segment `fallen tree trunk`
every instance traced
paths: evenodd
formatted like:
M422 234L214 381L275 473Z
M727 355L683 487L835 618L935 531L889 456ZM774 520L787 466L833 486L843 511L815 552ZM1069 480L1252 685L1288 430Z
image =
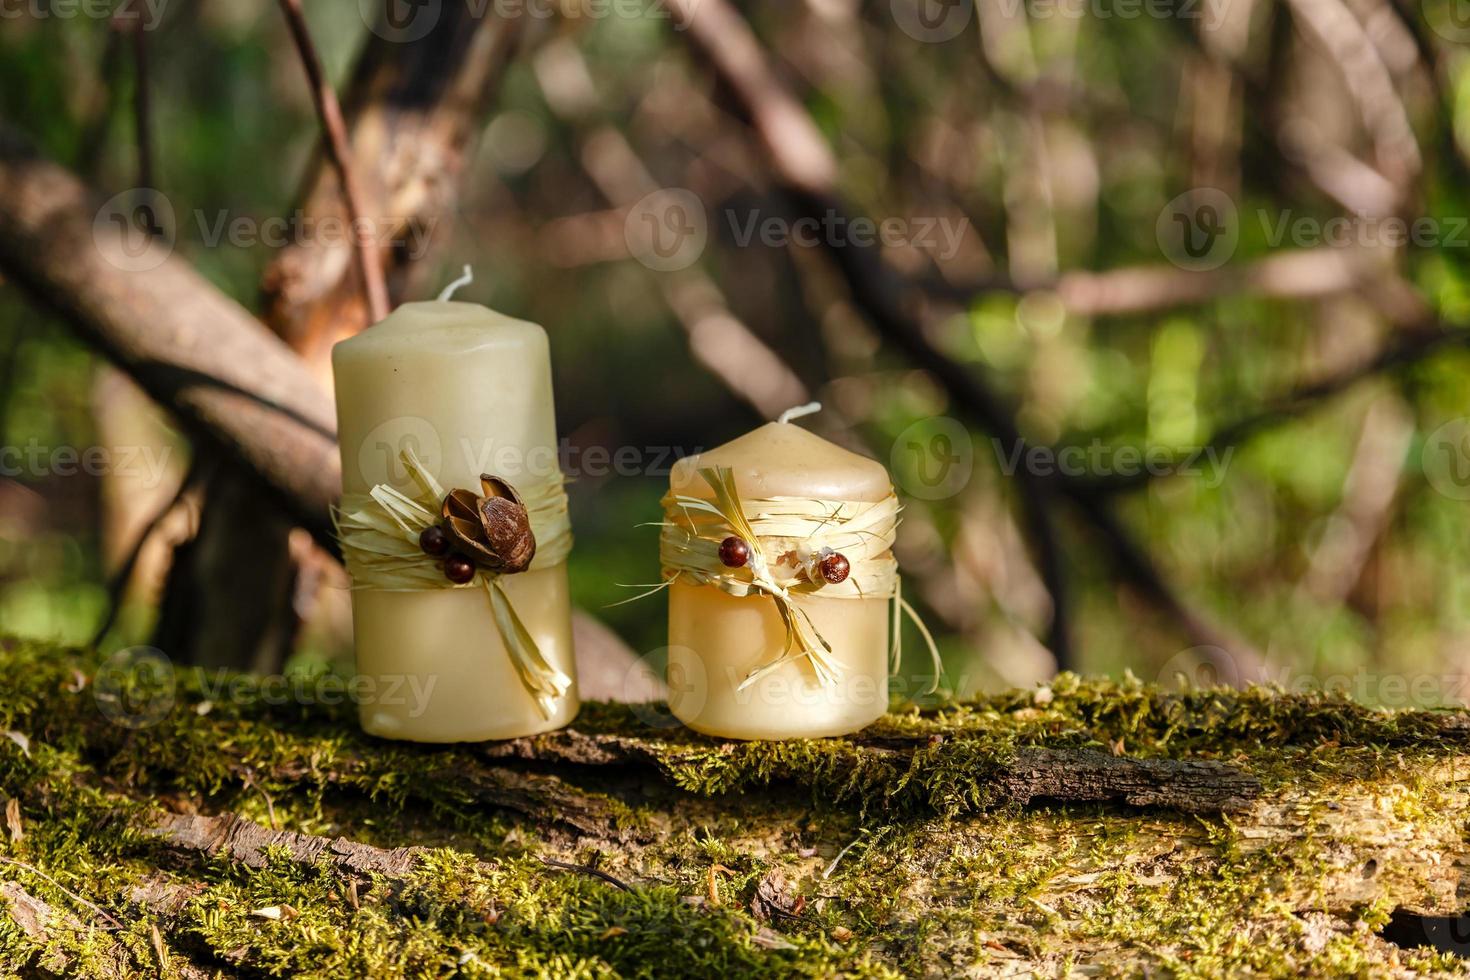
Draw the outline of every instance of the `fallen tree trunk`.
M0 678L0 790L9 795L0 894L0 971L112 976L119 969L198 976L551 974L952 976L1066 973L1456 974L1462 962L1431 947L1455 943L1469 801L1460 775L1470 761L1470 715L1448 712L1377 713L1337 699L1242 691L1165 692L1138 684L1087 683L1065 674L1047 688L892 715L852 738L776 743L725 743L670 726L662 706L589 705L572 729L510 742L437 748L385 742L362 736L337 683L186 672L151 685L87 656L11 642Z

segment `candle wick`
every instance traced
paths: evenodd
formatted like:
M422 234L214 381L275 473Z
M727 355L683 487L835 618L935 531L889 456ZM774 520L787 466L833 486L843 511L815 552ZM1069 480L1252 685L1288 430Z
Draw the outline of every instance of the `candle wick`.
M458 289L472 283L474 279L473 273L470 265L466 264L463 268L463 275L447 285L437 298L438 302L449 301Z
M796 419L817 413L823 408L820 402L812 402L807 404L791 408L783 412L778 419L779 423L784 424Z

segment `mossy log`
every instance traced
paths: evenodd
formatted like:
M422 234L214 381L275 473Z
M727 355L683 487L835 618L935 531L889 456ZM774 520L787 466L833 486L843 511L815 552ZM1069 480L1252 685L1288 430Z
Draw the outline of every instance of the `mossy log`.
M435 748L384 742L361 735L339 688L315 678L286 683L194 673L122 675L92 654L6 642L0 691L0 783L5 799L0 845L0 975L41 976L875 976L1461 974L1470 936L1463 930L1465 835L1470 813L1470 715L1454 712L1375 712L1335 698L1221 690L1177 692L1062 676L1043 689L894 713L854 738L774 743L722 743L670 725L659 707L589 705L572 730L512 742Z

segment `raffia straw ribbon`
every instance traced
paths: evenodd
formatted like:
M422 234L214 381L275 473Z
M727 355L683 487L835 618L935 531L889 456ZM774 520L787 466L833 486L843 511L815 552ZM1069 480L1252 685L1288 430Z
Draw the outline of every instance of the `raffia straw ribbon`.
M386 484L375 485L367 495L346 495L333 515L344 559L355 589L385 591L416 591L447 588L482 588L488 598L499 635L523 685L533 697L544 716L549 718L571 685L571 679L547 659L517 613L500 582L501 576L480 567L471 581L458 585L447 580L436 562L422 551L418 539L425 528L440 522L442 502L447 493L412 450L405 450L399 457L420 493L414 497ZM537 547L531 570L553 567L565 561L573 544L563 477L559 470L549 477L515 484L526 508Z
M901 662L901 616L908 615L919 630L935 663L934 679L926 694L936 689L942 665L933 638L914 609L902 598L900 576L892 552L901 506L893 493L876 502L777 497L742 500L730 468L706 468L698 471L713 492L713 499L670 493L663 500L665 520L661 523L661 561L665 586L680 578L692 583L711 586L737 597L764 595L773 601L786 629L785 648L778 657L753 669L738 687L744 689L790 661L807 658L821 683L834 684L840 679L843 665L798 600L802 596L818 594L825 598L881 598L893 601L890 670L896 674ZM850 561L849 577L837 584L811 579L812 558L837 551ZM733 569L720 562L719 544L733 533L751 547L747 565Z

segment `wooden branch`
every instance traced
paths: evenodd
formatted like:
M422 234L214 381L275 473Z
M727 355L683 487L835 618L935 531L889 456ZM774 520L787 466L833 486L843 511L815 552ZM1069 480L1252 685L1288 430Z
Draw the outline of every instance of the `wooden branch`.
M129 10L132 20L129 26L115 15L112 25L113 30L125 30L129 33L133 56L134 76L133 106L137 167L137 186L141 188L156 188L153 157L151 84L149 68L148 41L142 0L136 0L120 10Z
M160 256L156 268L139 268L139 232L134 228L98 218L98 202L76 178L58 166L37 157L12 134L0 130L0 269L39 301L69 322L85 339L132 376L153 397L173 410L185 424L258 474L292 516L331 548L329 509L340 493L340 466L335 443L335 412L330 399L290 350L238 305L221 294L177 255ZM167 248L156 242L145 248Z
M1087 317L1130 315L1210 302L1225 297L1241 295L1288 300L1308 300L1350 292L1371 279L1390 276L1393 270L1374 257L1344 248L1325 247L1312 249L1284 250L1253 261L1229 264L1213 270L1195 271L1162 264L1125 267L1099 271L1068 270L1051 282L1028 286L1028 290L1053 290L1071 314ZM926 292L940 300L968 306L985 292L1024 292L1019 285L1003 277L988 281L948 283L929 276L918 283Z
M343 102L349 147L362 193L362 206L386 241L378 261L389 263L389 302L398 301L408 293L412 275L431 257L429 246L449 239L440 227L453 217L462 178L481 123L523 36L525 19L475 15L465 4L447 4L426 36L413 42L396 42L374 34L354 67ZM352 246L338 241L293 241L272 260L262 279L263 318L326 382L331 345L366 328L373 319L351 274L353 264L343 252ZM337 173L319 159L304 176L299 196L300 210L318 223L346 217Z
M89 928L72 914L56 909L32 895L17 882L2 882L0 886L0 900L4 903L10 919L24 937L35 948L37 968L54 975L66 975L77 966L75 958L60 951L46 951L46 943L60 930L79 932ZM94 934L93 940L100 952L88 965L92 975L121 980L137 975L130 955L117 941L104 933Z
M340 838L330 838L287 831L274 831L231 813L209 816L158 812L144 822L142 830L145 835L181 852L224 857L248 867L264 867L267 863L267 849L281 848L296 862L314 866L324 861L340 869L367 874L382 874L389 877L402 877L411 870L425 851L419 847L385 849Z
M339 179L356 245L355 251L372 321L376 322L386 317L389 310L388 293L374 235L364 218L362 191L358 184L341 109L335 91L325 77L324 69L309 32L299 0L280 0L280 5L289 27L308 80L323 133L323 145Z

